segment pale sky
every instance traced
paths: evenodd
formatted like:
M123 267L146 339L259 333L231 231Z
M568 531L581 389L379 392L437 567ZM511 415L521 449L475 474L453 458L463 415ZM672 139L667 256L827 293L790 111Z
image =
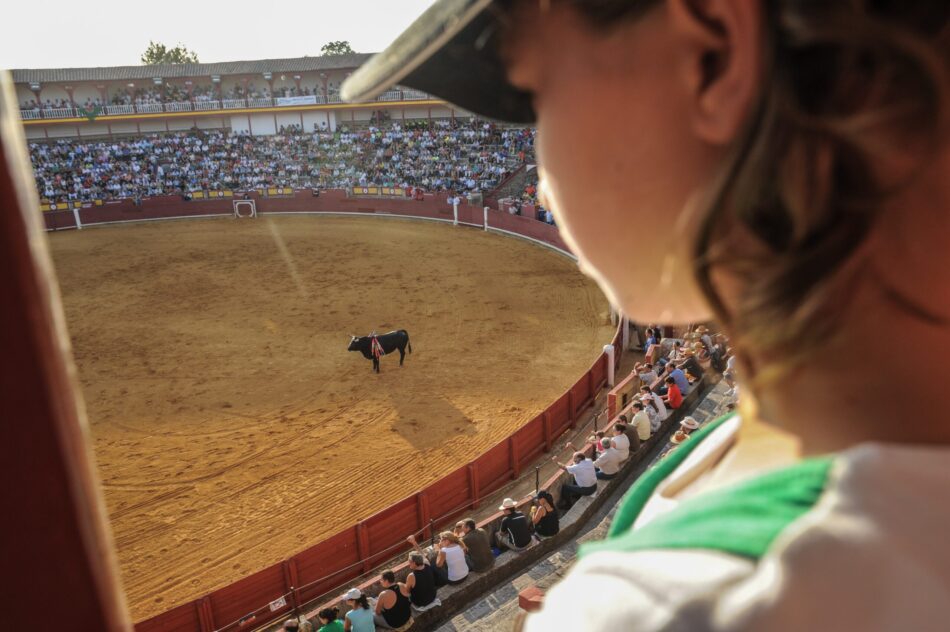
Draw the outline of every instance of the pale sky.
M0 68L46 68L137 65L150 39L173 47L179 42L197 53L201 63L319 55L320 46L331 40L348 40L356 52L379 52L431 4L433 0L234 0L227 2L207 0L165 0L130 2L126 0L97 0L93 2L50 0L39 4L21 1L7 2L3 10L4 23L9 25L0 42Z

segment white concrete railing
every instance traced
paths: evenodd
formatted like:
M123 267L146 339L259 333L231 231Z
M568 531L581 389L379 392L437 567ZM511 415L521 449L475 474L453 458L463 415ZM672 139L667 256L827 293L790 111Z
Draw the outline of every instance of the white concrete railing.
M210 100L206 101L194 101L194 109L197 111L203 111L216 110L220 109L220 102L216 100Z
M174 102L170 103L165 103L165 112L179 112L190 111L192 110L192 106L191 102Z
M133 105L109 105L104 107L104 110L107 115L112 115L133 114L135 113Z
M163 111L163 107L161 103L141 103L136 105L136 111L139 113L160 113Z

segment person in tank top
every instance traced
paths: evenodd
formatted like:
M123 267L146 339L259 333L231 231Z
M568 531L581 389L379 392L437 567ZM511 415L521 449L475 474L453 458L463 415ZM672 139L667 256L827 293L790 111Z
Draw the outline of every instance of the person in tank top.
M374 622L378 628L392 629L398 632L403 632L411 627L414 622L411 610L411 603L409 597L410 591L404 583L398 582L392 569L382 573L380 583L384 589L378 596L376 600Z

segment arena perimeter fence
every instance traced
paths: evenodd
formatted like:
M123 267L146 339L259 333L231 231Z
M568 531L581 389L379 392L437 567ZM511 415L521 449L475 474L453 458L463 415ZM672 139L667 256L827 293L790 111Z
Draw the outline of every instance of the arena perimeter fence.
M538 415L477 458L379 512L293 556L191 602L186 603L134 625L137 632L216 632L256 628L284 617L301 605L348 584L402 551L408 550L407 535L431 537L433 531L478 507L483 499L516 478L540 455L551 450L556 440L579 422L580 417L607 383L608 355L604 351L576 383ZM306 190L280 197L253 196L259 213L301 214L378 215L453 222L453 211L445 195L427 195L424 200L355 197L334 189L315 196ZM43 214L48 230L76 228L77 218L83 226L124 222L232 215L232 198L185 202L178 195L145 199L138 205L129 200ZM535 219L464 204L458 208L459 223L483 228L486 216L489 230L515 235L569 253L556 228ZM619 326L613 338L615 370L620 364L621 330Z

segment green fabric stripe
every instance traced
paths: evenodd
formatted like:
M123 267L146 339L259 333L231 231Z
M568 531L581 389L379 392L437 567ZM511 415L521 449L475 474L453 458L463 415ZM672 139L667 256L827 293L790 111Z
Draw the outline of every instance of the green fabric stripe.
M580 555L598 551L634 551L648 549L712 549L757 560L766 553L777 536L790 524L812 509L825 489L831 467L834 461L833 456L804 460L793 466L769 473L733 487L711 492L686 501L669 513L661 516L639 529L620 534L607 540L582 546Z
M612 538L629 530L658 485L676 470L679 466L704 439L736 413L730 413L715 420L691 435L690 439L647 471L634 483L621 501L621 505L610 527L607 538Z

